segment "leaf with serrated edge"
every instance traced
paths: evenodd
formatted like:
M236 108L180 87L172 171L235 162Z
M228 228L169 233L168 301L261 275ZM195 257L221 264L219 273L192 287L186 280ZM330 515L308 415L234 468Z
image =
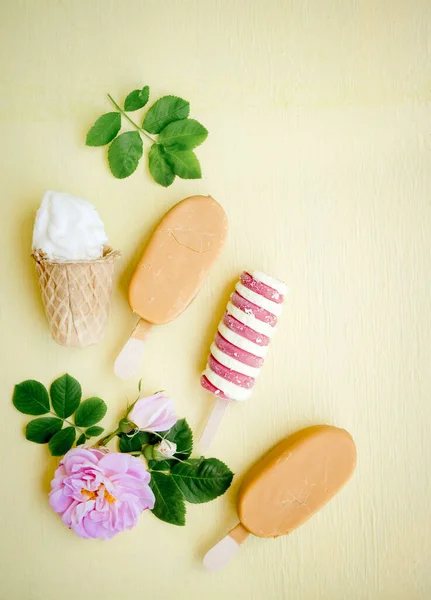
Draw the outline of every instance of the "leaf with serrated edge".
M85 436L88 438L94 437L100 435L104 432L104 428L96 425L97 426L92 426L85 430Z
M186 500L192 503L201 503L210 501L223 494L229 487L233 478L233 474L229 468L221 461L215 458L200 459L190 459L186 462L180 462L173 466L171 471L173 479L181 490Z
M116 178L121 179L128 177L135 171L142 156L143 152L143 145L141 137L137 131L133 131L120 134L111 144L108 151L108 161L112 173Z
M51 384L50 391L52 406L59 417L66 418L73 414L78 407L82 396L81 384L67 373L56 380Z
M171 467L171 463L172 463L176 462L172 460L169 461L165 460L159 461L153 460L149 460L148 463L148 468L153 471L158 471L169 472Z
M127 96L125 101L124 106L125 111L129 112L138 110L142 108L147 104L149 97L149 86L145 86L142 90L137 89L132 92Z
M48 392L44 386L40 382L33 380L26 380L15 386L13 397L13 405L21 412L30 415L42 415L48 413L50 408Z
M98 118L87 134L86 139L86 145L94 147L99 146L103 146L111 142L119 132L121 127L121 116L119 112L111 112L105 114Z
M151 436L150 432L141 431L130 437L128 434L121 434L119 444L119 450L124 453L131 452L140 452L143 445L150 443Z
M61 430L53 436L50 440L48 444L49 450L52 456L62 456L67 453L72 446L75 440L76 434L75 428L71 426Z
M170 476L154 470L151 474L150 486L155 496L156 501L152 513L161 520L176 525L181 526L185 525L186 510L183 496L180 490Z
M158 142L163 145L168 152L175 152L185 150L191 150L204 142L208 135L206 128L197 121L192 119L184 119L186 120L176 121L166 126L159 134Z
M156 182L165 187L169 187L173 183L175 176L171 165L166 158L166 154L162 146L158 144L152 144L148 157L149 163L149 170Z
M41 444L47 443L57 432L61 430L63 423L62 419L54 417L40 417L29 422L26 427L25 434L27 440Z
M101 398L93 397L82 402L75 413L74 418L75 424L80 427L87 427L98 423L105 415L107 411L107 407L105 403Z
M194 152L190 150L185 151L171 152L167 154L167 158L173 169L174 173L183 179L200 179L202 176L201 169L199 161Z
M80 435L76 442L76 445L77 447L85 443L86 439L86 435L84 433Z
M176 444L176 451L174 456L179 459L184 460L188 458L192 452L193 448L193 433L185 418L178 420L170 430L160 435L166 439Z
M189 102L179 97L169 95L163 97L158 100L151 106L146 115L142 124L143 129L153 134L157 134L168 124L175 121L188 118L190 107Z

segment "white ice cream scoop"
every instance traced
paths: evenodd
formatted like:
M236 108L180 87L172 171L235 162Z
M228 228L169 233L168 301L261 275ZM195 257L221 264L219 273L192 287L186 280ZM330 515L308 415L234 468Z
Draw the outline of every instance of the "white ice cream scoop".
M104 246L108 240L103 224L95 208L90 202L63 192L46 191L41 205L37 212L33 234L33 251L43 251L47 258L57 261L93 260L102 257Z

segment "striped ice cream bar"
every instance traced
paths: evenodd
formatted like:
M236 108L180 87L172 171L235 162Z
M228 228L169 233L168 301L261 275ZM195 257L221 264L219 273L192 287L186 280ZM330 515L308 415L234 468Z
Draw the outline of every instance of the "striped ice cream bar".
M239 401L246 400L250 395L265 358L271 338L274 333L286 291L286 284L261 272L244 272L235 287L211 347L207 365L201 377L201 386L220 398Z

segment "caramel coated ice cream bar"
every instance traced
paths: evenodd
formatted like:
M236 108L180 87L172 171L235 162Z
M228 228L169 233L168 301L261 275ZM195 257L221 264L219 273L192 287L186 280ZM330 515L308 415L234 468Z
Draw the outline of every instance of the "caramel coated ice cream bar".
M273 538L290 533L299 527L330 501L347 482L353 474L356 464L356 449L353 439L347 431L327 425L318 425L301 430L282 441L249 470L242 483L237 498L237 509L240 522L234 529L208 552L204 558L204 565L210 570L218 570L226 564L250 533L258 537Z
M117 375L124 379L129 377L138 369L144 348L144 338L153 324L160 325L171 321L184 311L197 294L204 280L223 247L227 234L227 217L222 207L210 196L192 196L181 201L166 214L154 232L137 265L129 284L129 302L132 310L141 318L115 362L114 370Z

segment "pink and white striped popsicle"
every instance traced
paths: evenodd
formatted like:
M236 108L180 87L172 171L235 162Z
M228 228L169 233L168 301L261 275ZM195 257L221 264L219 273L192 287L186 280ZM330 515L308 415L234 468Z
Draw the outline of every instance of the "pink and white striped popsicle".
M216 396L218 400L209 419L200 441L201 451L209 446L230 400L241 401L246 400L251 394L256 379L264 362L271 338L274 333L286 291L286 284L261 272L253 272L243 272L228 303L226 311L211 346L207 366L201 377L201 386Z

